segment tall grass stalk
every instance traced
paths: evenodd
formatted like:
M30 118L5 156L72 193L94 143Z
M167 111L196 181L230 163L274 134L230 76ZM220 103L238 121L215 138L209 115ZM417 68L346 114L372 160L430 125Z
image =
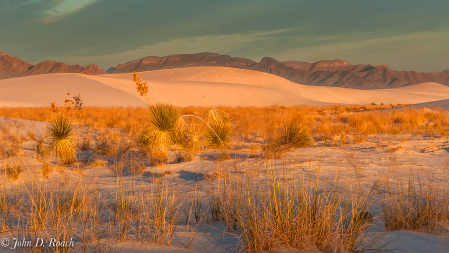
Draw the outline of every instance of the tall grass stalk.
M362 249L367 245L363 240L369 222L364 218L370 198L369 194L364 196L358 195L348 202L342 197L342 193L337 189L330 188L330 185L318 183L318 178L314 184L304 180L298 181L294 178L289 182L277 177L275 168L267 167L267 173L268 177L266 181L257 180L245 173L232 179L225 179L220 185L224 190L209 195L209 207L215 220L223 219L230 230L238 234L245 249L249 252L258 252L271 251L279 246L286 246L299 249L307 249L316 248L323 251L342 252L354 252ZM220 201L217 205L217 197Z
M449 215L448 209L449 203L447 193L443 190L438 191L433 187L432 183L423 184L419 179L415 179L411 172L407 185L397 185L398 190L394 190L393 186L388 183L387 188L388 194L380 200L382 209L381 216L385 227L387 231L399 230L402 229L416 231L421 231L439 234L442 228L439 223L447 222Z

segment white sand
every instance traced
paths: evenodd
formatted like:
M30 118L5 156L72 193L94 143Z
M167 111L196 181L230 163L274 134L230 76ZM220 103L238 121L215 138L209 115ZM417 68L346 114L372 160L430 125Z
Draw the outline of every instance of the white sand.
M297 84L280 77L266 73L248 70L222 67L192 67L186 68L172 69L140 72L138 76L149 84L149 98L152 103L169 103L179 106L216 106L220 105L235 106L305 105L346 104L368 104L372 103L397 104L413 104L440 100L449 98L449 87L434 83L423 83L394 89L372 90L362 90L334 87L309 86ZM68 92L75 94L81 93L85 106L143 106L147 103L136 91L132 78L132 73L121 74L89 75L67 73L65 74L49 74L0 80L0 106L46 106L53 102L62 102ZM206 97L207 103L202 96Z
M340 184L348 189L360 185L362 189L368 190L375 184L391 182L393 187L399 182L406 186L411 172L423 181L430 180L435 187L447 187L447 156L449 149L436 149L435 152L423 153L422 149L428 146L441 146L448 138L435 139L430 137L414 137L407 134L408 141L403 142L399 136L372 136L364 143L352 143L339 146L321 146L317 141L316 146L291 151L284 159L272 162L278 169L280 180L283 176L310 179L316 178L318 167L320 171L320 180L333 182L338 174ZM183 196L197 187L202 191L217 183L215 180L197 180L194 175L206 175L214 172L218 169L230 176L236 176L236 172L260 170L262 181L265 177L265 160L261 158L246 159L251 153L249 143L241 143L230 152L240 158L224 162L210 161L206 157L216 157L216 151L205 150L194 161L175 164L168 164L163 167L147 167L144 172L135 177L129 175L124 177L124 187L129 190L133 181L137 192L155 183L150 176L167 170L173 173L163 177L163 181L174 191ZM215 222L210 225L204 223L195 229L188 229L181 221L170 246L161 246L133 241L111 242L110 246L118 252L228 252L232 249L240 250L239 240L226 232L223 222ZM46 183L56 183L63 179L70 184L81 182L86 185L94 185L100 190L103 200L113 203L116 197L117 178L112 168L87 166L81 175L67 167L63 173L55 170L46 178L40 177L41 162L33 158L35 141L28 140L20 144L23 149L22 157L29 168L22 173L17 181L6 179L6 187L10 189L31 182L36 175L38 181ZM400 250L395 252L449 252L449 237L444 235L434 235L418 232L400 230L387 233L380 241L385 243L394 238L396 239L385 248ZM0 122L11 125L11 131L26 131L30 128L35 129L37 135L42 135L46 125L41 122L14 120L0 117ZM376 225L380 223L380 195L385 194L385 187L382 187L369 210L374 216ZM373 228L373 237L382 233L382 228ZM3 233L3 238L14 238L12 233ZM192 236L194 238L191 248L186 250ZM8 249L0 247L0 252L9 252ZM402 147L392 153L391 148ZM353 169L357 166L358 176ZM1 183L5 180L0 174ZM283 170L287 165L288 171Z

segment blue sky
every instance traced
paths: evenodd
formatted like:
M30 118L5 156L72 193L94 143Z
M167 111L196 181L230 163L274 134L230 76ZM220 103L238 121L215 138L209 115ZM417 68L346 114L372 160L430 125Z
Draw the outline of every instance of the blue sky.
M149 55L163 56L179 53L213 52L249 58L258 61L266 55L281 60L297 60L311 62L322 60L342 59L353 64L366 63L375 65L386 64L397 70L433 71L437 72L449 69L449 0L418 0L309 0L275 0L126 0L0 0L0 50L35 64L47 58L72 64L79 63L83 65L94 63L105 69L112 66Z

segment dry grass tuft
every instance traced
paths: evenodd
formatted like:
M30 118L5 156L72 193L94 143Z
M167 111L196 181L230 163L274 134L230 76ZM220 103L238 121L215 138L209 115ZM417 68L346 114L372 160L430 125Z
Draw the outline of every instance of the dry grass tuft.
M44 162L42 166L42 168L41 173L43 177L48 177L48 175L50 175L53 170L53 166L50 164L46 162Z
M231 118L224 111L214 108L207 111L207 122L209 127L207 130L207 136L210 147L220 149L227 149L231 140L231 130L232 132Z
M281 138L281 144L293 147L303 147L309 142L312 140L308 131L305 126L294 120L292 120L285 124L283 134Z
M4 169L5 171L6 176L13 180L17 180L19 177L19 176L23 171L23 169L21 165L19 164L9 165L11 164L7 163Z
M449 205L449 201L447 197L447 192L434 189L432 183L428 182L424 185L411 174L409 181L405 187L399 184L399 190L393 190L392 185L387 185L388 195L382 198L382 220L387 231L400 230L422 231L424 232L440 234L442 229L439 223L447 223L449 220L449 213L447 208Z
M95 160L92 164L93 167L103 167L107 165L108 163L108 161L100 159L95 159Z

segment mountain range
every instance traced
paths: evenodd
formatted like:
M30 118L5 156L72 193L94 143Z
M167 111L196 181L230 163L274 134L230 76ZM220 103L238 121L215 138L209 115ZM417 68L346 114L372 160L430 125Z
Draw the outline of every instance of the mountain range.
M244 58L205 52L193 54L176 54L164 57L150 56L135 60L109 68L107 73L121 73L139 72L143 71L204 66L218 66L253 70L273 74L287 79L296 83L315 86L327 86L362 89L379 89L400 87L418 83L433 82L449 86L449 70L436 73L432 72L426 73L411 71L398 71L390 69L387 65L374 66L369 64L360 64L354 65L342 60L326 60L310 63L299 61L285 61L281 62L271 57L265 57L259 62ZM0 79L48 73L80 73L93 75L106 73L94 63L82 68L79 64L73 65L47 60L35 65L0 52Z
M105 74L107 73L98 66L94 64L89 65L84 67L78 64L73 65L69 65L63 62L58 62L51 60L46 60L39 63L35 65L33 65L26 61L20 59L16 57L13 57L3 52L0 52L0 79L12 78L17 77L53 73L78 73L94 75L97 74Z

